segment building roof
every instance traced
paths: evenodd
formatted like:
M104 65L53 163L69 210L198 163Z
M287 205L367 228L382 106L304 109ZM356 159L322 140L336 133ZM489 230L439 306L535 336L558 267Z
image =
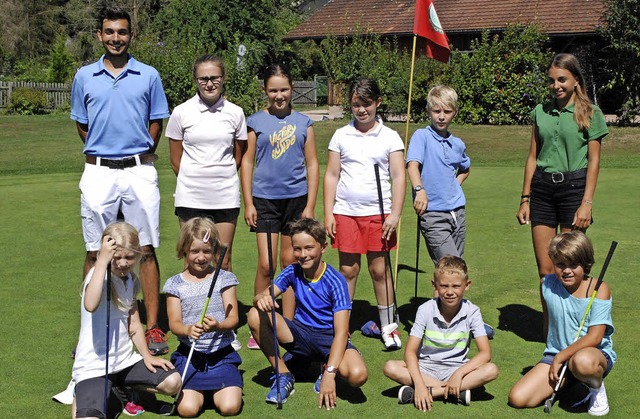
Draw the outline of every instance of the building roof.
M433 0L443 28L450 35L468 32L478 32L484 29L495 30L502 30L510 23L538 23L543 31L551 35L593 34L600 22L603 9L603 0ZM415 1L411 0L329 0L327 4L287 34L285 39L296 39L323 38L329 35L340 36L371 32L383 35L412 35Z

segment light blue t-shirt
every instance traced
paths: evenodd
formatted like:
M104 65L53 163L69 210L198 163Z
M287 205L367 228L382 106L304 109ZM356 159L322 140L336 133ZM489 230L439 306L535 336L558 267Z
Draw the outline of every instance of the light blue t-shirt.
M303 268L297 263L287 266L273 282L283 293L291 286L294 292L296 303L294 318L303 324L315 328L329 330L334 328L334 312L351 309L351 302L346 281L343 275L325 262L325 269L319 279L311 281L305 278Z
M456 178L459 171L467 171L470 167L470 160L466 153L466 148L463 141L449 133L447 137L442 137L429 125L427 128L417 130L411 138L407 153L406 162L417 161L421 166L421 180L428 198L428 204L427 211L449 211L464 206L466 202L462 188Z
M96 62L83 67L77 72L72 85L71 98L71 119L83 124L88 124L89 128L83 154L106 158L117 159L147 152L153 147L153 141L148 131L149 120L157 120L169 117L168 105L158 72L152 67L139 62L130 56L127 66L115 79L105 67L104 55Z
M310 118L296 111L292 112L283 118L279 118L265 111L260 111L250 116L247 121L247 129L256 133L256 166L254 172L252 192L253 196L265 199L284 199L300 197L308 193L307 176L304 151L307 138L307 129L314 123Z
M587 308L590 298L577 298L571 295L564 287L555 274L550 274L544 277L542 285L542 295L547 306L548 314L548 330L547 343L544 353L546 355L555 355L559 352L573 343L581 321ZM607 354L615 364L616 354L612 348L612 341L611 336L614 331L611 315L612 303L612 298L605 300L595 298L581 333L580 338L586 334L590 326L601 325L606 325L605 333L601 342L597 347Z
M182 320L185 325L191 325L199 322L212 281L213 273L203 281L196 283L185 280L181 272L168 279L163 288L164 293L179 297L182 311ZM226 320L226 314L223 306L222 293L227 287L237 286L239 282L234 274L228 271L220 270L206 313L220 322ZM231 344L234 339L232 331L219 332L214 331L202 334L196 342L195 350L204 353L212 353ZM188 336L179 336L177 340L191 347L192 343Z

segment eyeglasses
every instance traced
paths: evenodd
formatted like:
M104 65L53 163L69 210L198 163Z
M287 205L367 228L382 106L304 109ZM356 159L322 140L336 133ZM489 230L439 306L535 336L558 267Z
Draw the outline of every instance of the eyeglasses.
M205 76L203 77L196 77L196 81L201 85L206 85L210 82L215 83L221 81L223 76L211 76L207 77Z

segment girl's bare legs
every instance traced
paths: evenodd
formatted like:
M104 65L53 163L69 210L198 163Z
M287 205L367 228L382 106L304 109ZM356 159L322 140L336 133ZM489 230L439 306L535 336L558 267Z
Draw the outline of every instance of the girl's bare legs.
M340 273L346 278L350 297L351 301L353 301L355 294L356 284L359 272L360 271L361 255L357 253L353 253L339 252Z

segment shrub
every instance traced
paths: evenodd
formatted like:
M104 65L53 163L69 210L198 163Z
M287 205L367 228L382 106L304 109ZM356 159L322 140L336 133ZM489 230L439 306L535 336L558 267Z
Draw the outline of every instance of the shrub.
M458 119L463 122L477 124L529 124L529 115L533 106L544 99L547 93L546 82L546 67L550 61L551 54L543 48L547 38L535 25L510 25L503 34L490 36L487 31L483 32L481 38L472 42L472 54L456 53L452 55L451 70L447 82L456 89L459 96L460 106Z
M9 113L24 115L35 115L48 113L48 102L45 91L43 91L30 88L17 88L12 93L7 109Z

